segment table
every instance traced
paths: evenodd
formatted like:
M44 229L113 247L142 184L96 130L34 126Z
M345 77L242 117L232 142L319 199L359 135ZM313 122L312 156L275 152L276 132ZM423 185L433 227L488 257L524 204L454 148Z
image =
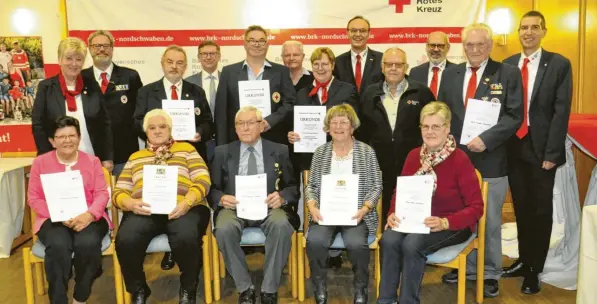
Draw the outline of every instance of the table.
M583 209L582 218L581 239L581 243L579 259L579 271L577 297L576 304L594 304L597 298L597 288L595 288L595 282L597 279L597 205L585 206Z
M31 238L31 223L28 210L25 203L27 184L25 178L29 171L34 158L0 158L0 258L5 258L9 257L11 249L21 244Z

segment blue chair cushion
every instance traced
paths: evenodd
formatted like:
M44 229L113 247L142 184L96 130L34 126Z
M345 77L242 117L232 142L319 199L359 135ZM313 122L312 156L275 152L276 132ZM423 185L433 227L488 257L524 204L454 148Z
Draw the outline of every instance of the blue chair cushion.
M152 239L146 251L148 253L167 252L171 251L167 235L165 234L160 234Z
M443 248L427 256L427 264L440 264L447 263L451 261L457 257L459 253L467 247L476 237L476 233L473 233L469 239L463 243Z
M264 245L266 237L261 228L257 227L249 227L244 229L241 238L240 246L251 246Z
M31 251L36 258L44 259L45 257L45 247L39 239L32 245ZM102 240L101 248L102 252L109 248L109 247L111 243L110 232L108 232L104 238Z
M335 236L334 240L331 245L330 248L335 249L345 249L345 247L344 242L342 238L341 233L337 233ZM375 235L373 235L369 234L367 239L368 245L370 245L374 242L376 238ZM308 232L308 230L306 234L305 233L305 238L307 238Z

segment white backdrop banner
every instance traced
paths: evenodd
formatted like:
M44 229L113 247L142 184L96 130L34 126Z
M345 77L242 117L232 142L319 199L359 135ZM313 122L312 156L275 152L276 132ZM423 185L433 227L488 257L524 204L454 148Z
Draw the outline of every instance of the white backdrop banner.
M346 24L354 15L362 15L371 22L370 44L372 48L381 51L397 45L407 52L409 65L413 67L426 61L424 44L429 33L438 30L447 32L453 44L447 58L458 63L463 60L460 34L461 28L470 23L483 20L485 13L485 0L371 0L367 1L341 0L222 0L215 2L208 1L174 0L148 1L144 0L114 0L92 1L67 0L67 10L69 35L79 37L86 41L89 34L98 29L110 30L115 38L114 62L138 70L145 84L161 78L160 56L167 45L176 44L184 47L190 57L187 75L199 72L201 68L197 58L197 47L202 41L212 40L222 46L221 66L244 60L243 35L244 29L253 24L261 25L270 31L270 46L267 57L271 61L281 63L281 44L287 40L299 40L305 44L305 67L310 68L308 60L310 53L319 46L328 46L338 55L349 50L349 42L346 33Z

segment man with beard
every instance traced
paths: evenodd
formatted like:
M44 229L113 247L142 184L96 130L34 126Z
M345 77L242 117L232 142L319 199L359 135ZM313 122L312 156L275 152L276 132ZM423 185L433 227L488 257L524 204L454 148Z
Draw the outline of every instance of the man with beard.
M448 37L445 32L437 31L429 34L426 46L426 50L429 61L416 67L412 68L409 74L409 79L411 79L427 85L436 97L439 91L439 85L443 71L453 65L455 65L452 62L448 61L446 57L450 48L450 45Z
M110 32L102 30L98 30L88 37L89 52L93 60L93 66L81 71L84 78L96 80L89 83L97 84L100 90L95 90L104 94L104 104L111 120L113 133L114 147L114 166L112 174L118 177L131 154L139 150L137 136L134 130L134 123L133 116L135 109L135 102L137 98L137 91L143 86L138 72L132 69L115 65L112 60L114 43L114 38Z

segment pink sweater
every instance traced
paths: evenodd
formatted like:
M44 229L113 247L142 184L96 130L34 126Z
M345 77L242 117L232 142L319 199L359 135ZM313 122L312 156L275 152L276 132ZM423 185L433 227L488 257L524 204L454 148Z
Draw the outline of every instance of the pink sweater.
M103 171L100 160L96 157L79 151L78 161L72 168L72 170L79 170L83 178L84 189L89 212L94 216L94 220L97 221L103 217L107 222L111 230L112 224L105 210L109 199L109 195L107 185L104 178ZM42 225L50 216L41 181L40 174L45 174L56 173L65 171L65 165L59 163L56 155L56 151L51 151L35 158L31 168L27 197L29 206L36 212L36 218L34 223L33 232L37 233Z

